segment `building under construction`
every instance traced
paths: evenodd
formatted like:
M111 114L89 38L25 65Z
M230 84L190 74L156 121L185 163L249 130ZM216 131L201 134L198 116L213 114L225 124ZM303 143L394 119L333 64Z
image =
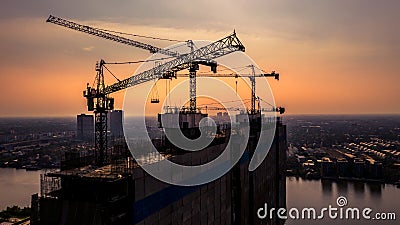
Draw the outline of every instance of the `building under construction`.
M276 132L272 146L266 158L260 166L253 172L248 171L248 165L258 141L259 131L252 126L245 152L234 168L218 179L203 185L188 187L170 185L160 181L146 173L124 150L124 146L114 146L112 151L115 151L108 164L100 167L93 166L94 158L81 157L69 158L69 162L73 166L67 166L59 171L43 174L41 178L41 196L33 195L31 224L45 225L64 224L91 224L101 225L116 224L237 224L283 224L284 222L277 219L269 220L257 218L256 210L266 203L271 207L286 207L285 169L286 153L286 127L278 120L276 124ZM158 145L164 152L168 152L169 160L180 161L185 157L187 163L198 164L211 160L222 151L226 145L225 139L234 138L229 136L234 136L227 133L220 135L207 149L195 153L197 157L188 157L192 160L188 163L185 155L190 153L183 153L165 141ZM150 143L141 143L140 147L147 148ZM241 143L237 143L233 146L237 147Z

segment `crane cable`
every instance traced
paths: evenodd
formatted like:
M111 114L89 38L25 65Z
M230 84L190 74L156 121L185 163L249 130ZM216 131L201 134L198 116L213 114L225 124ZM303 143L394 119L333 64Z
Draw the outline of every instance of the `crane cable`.
M254 68L255 68L259 70L264 73L269 73L264 70L254 65L253 64Z
M173 56L169 57L167 57L156 59L142 60L134 61L118 62L105 62L105 64L113 64L117 65L124 64L131 64L142 63L151 62L163 60L167 59L176 58Z
M275 106L266 101L259 97L258 96L259 99L272 107L276 108L275 107Z
M236 100L221 102L217 102L205 104L200 104L199 106L209 105L213 105L217 104L222 105L224 103L229 103L242 101L246 102L250 100L251 99L239 99L241 100Z
M236 75L236 74L240 75L240 73L239 72L244 70L247 69L247 66L242 66L244 67L227 68L219 69L217 73L220 72L224 71L229 70L233 72L232 73L232 75ZM210 73L207 71L206 71L197 72L200 74L207 73ZM237 72L232 71L232 70L238 70Z
M245 100L241 103L230 107L226 107L222 105L221 106L223 107L216 109L219 110L227 110L240 108L244 105L242 104L246 104L250 102L252 100L248 99L246 100ZM205 108L207 110L215 110L211 108L208 108L208 105L199 107L200 108ZM246 109L245 107L244 109L240 109L242 110ZM232 110L235 111L237 110ZM222 109L223 108L225 109Z
M119 82L122 81L116 77L105 65L103 65L106 70Z
M135 34L122 32L109 30L105 29L97 28L96 29L107 32L118 34L131 36L136 37L145 38L149 39L165 41L176 42L185 42L180 40L174 39L163 38L148 36Z

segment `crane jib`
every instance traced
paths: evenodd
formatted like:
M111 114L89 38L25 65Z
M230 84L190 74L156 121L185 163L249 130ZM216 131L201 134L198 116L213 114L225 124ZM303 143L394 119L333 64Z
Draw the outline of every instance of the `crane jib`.
M82 32L96 36L106 39L136 47L147 50L151 53L159 53L170 56L178 57L179 55L178 53L147 44L137 41L131 40L127 38L106 32L103 30L85 25L83 25L70 21L57 17L50 15L46 22L52 23L58 25L78 31Z
M176 72L176 71L184 69L189 68L191 64L197 61L204 61L205 58L211 61L217 58L231 53L237 51L245 51L245 47L243 45L237 37L235 32L228 36L210 44L196 50L188 54L184 55L153 68L143 72L109 86L105 87L105 94L110 94L127 88L136 85L152 80L162 78L164 73Z

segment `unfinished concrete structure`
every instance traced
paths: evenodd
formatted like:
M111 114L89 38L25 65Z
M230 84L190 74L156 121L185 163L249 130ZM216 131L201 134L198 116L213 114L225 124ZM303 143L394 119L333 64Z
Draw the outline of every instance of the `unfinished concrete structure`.
M184 224L200 225L207 224L281 224L285 222L275 218L271 220L257 218L256 210L266 203L271 207L286 207L285 169L286 153L286 127L278 120L273 144L265 160L255 171L249 172L248 167L258 141L259 127L252 127L245 152L239 162L227 173L215 181L202 185L190 187L175 186L164 183L149 175L125 152L119 146L114 149L119 154L115 154L110 164L101 167L95 166L86 159L85 163L78 163L79 167L71 168L51 173L44 174L41 180L42 186L41 193L37 200L33 201L33 209L37 209L31 222L33 224L49 225L60 224L66 225L87 224L105 225L112 224L138 224L142 225L153 224L167 225ZM224 139L229 139L230 134L219 135L219 140L214 142L206 149L197 153L191 157L170 146L165 150L170 160L193 165L197 165L211 160L217 156L226 146ZM151 143L142 143L141 147L146 148ZM169 144L164 142L161 146L165 147ZM237 143L235 147L241 144Z

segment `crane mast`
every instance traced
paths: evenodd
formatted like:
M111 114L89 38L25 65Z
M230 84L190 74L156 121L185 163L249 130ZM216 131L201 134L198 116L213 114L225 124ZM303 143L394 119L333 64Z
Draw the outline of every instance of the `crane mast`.
M249 67L250 67L252 72L252 76L249 77L251 82L251 91L252 89L251 98L251 111L250 109L251 114L256 114L256 82L255 77L256 75L254 65L250 65Z
M189 89L190 95L190 111L191 113L195 113L196 109L196 87L197 89L196 80L196 75L197 71L199 68L198 64L191 64L189 68L189 73L190 85ZM188 47L190 47L192 55L194 51L194 44L191 40L191 42L188 42Z
M88 111L94 111L95 117L95 158L96 162L100 167L105 162L109 160L108 156L107 139L107 118L108 111L114 109L114 99L110 97L104 93L105 88L104 75L103 70L104 60L100 60L96 65L96 87L92 88L87 83L87 89L83 93L83 95L87 100Z

